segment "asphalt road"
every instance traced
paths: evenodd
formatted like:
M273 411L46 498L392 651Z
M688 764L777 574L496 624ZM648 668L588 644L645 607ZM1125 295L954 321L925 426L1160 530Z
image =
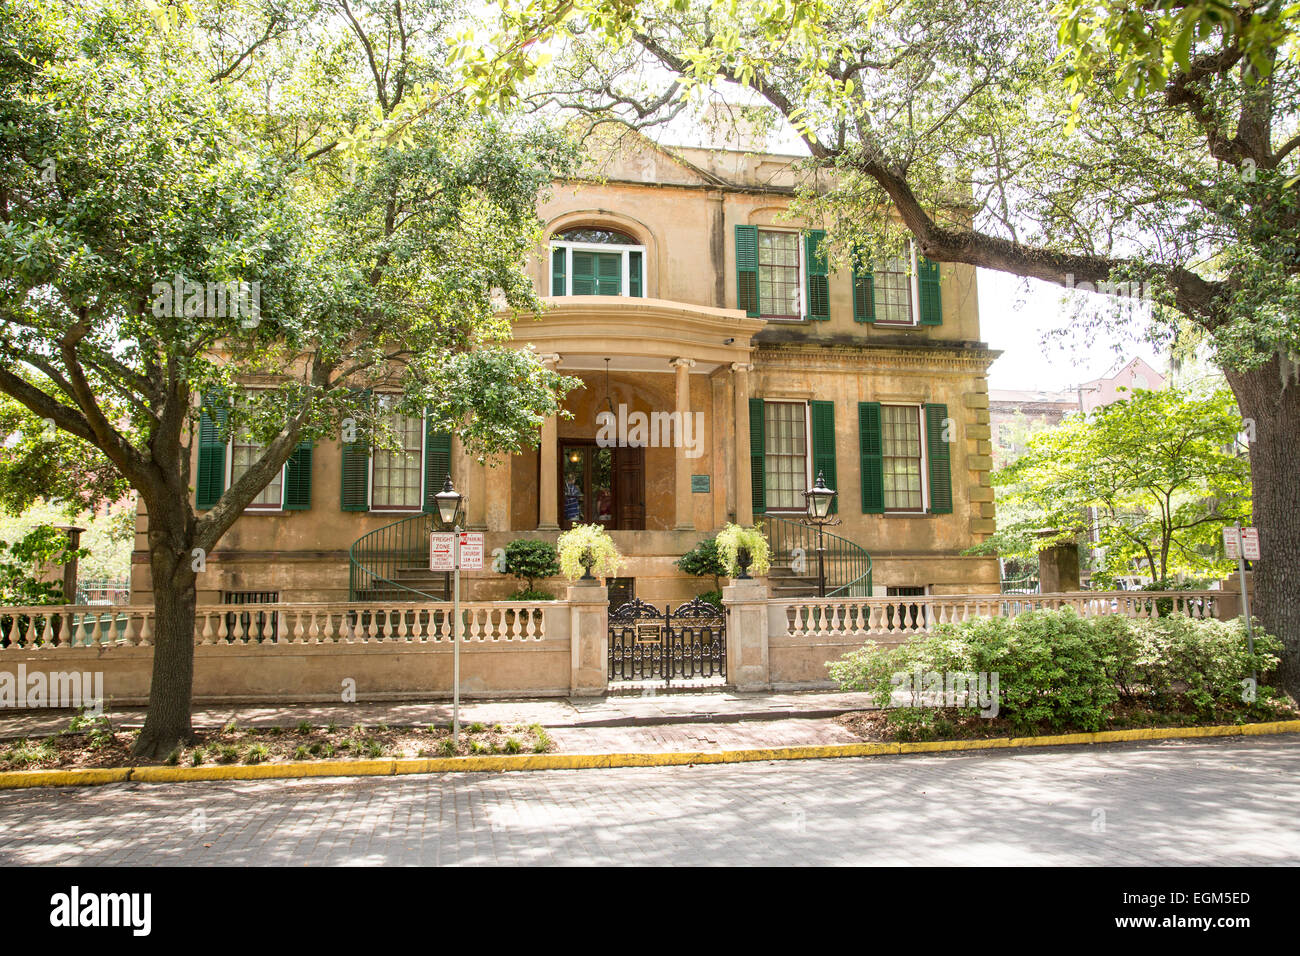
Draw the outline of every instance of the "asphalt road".
M685 864L744 866L768 864L1026 864L1057 865L1300 864L1300 735L1203 741L710 766L326 780L193 783L0 792L0 864L126 865Z

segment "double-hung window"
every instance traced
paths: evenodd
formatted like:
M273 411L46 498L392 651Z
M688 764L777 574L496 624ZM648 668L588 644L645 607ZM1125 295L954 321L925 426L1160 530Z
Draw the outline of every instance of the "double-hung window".
M768 318L798 319L802 316L800 236L795 232L758 229L758 289L761 316Z
M231 396L221 389L204 394L200 407L195 478L195 501L199 510L214 507L228 488L250 471L263 454L265 447L252 436L247 427L242 425L229 429ZM245 512L262 513L306 510L311 507L311 479L313 442L304 438L247 507ZM236 393L236 401L253 405L262 389L245 389Z
M875 320L876 324L904 325L909 326L917 324L917 319L913 289L915 275L912 262L900 256L877 262L873 271L875 306Z
M405 415L392 409L397 400L395 396L378 395L379 419L390 433L395 445L376 446L371 459L371 510L417 511L421 509L424 450L424 423L422 417Z
M938 264L919 255L915 244L908 242L897 255L877 259L874 263L863 263L855 254L853 280L854 321L886 326L910 327L942 325L942 308Z
M881 428L882 438L884 505L886 511L907 512L920 512L924 510L924 447L921 437L920 407L915 405L881 405Z
M242 477L260 458L265 447L253 439L247 428L242 426L231 435L227 488ZM278 511L283 509L286 463L275 474L271 481L249 504L245 511ZM255 399L256 390L244 390L243 395L246 400Z
M551 294L556 296L567 295L606 295L640 297L644 295L644 271L645 247L626 233L610 229L584 227L566 230L553 236L551 243Z
M807 404L802 402L766 402L764 409L764 483L767 511L803 511L805 507L804 493L811 485L809 472Z

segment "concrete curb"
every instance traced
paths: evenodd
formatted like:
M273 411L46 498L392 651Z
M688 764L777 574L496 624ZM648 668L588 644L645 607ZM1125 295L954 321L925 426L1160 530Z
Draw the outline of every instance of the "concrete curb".
M995 749L1064 746L1172 739L1187 739L1300 733L1300 719L1250 724L1179 728L1151 728L1031 737L901 743L869 743L796 746L705 752L578 754L530 754L432 758L393 758L376 760L295 762L271 764L182 767L158 766L123 768L0 772L0 790L46 787L87 786L124 782L175 783L198 781L380 776L458 772L493 772L670 766L931 753Z

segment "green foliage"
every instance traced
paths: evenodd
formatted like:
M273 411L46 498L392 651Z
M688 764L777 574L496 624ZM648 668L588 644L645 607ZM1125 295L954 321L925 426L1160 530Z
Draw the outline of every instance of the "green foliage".
M741 572L736 558L741 548L748 549L751 561L747 571L750 575L762 575L770 571L770 548L766 538L758 527L743 527L729 522L716 537L719 558L728 575L735 577Z
M723 607L721 590L714 590L703 592L697 597L720 608Z
M129 490L125 479L101 450L89 443L58 429L53 421L41 419L7 394L0 393L0 511L15 515L22 514L39 502L56 503L66 518L120 501Z
M992 477L998 491L999 531L983 549L1028 559L1045 545L1073 539L1086 524L1089 508L1102 557L1094 578L1103 584L1141 569L1158 582L1180 573L1214 577L1231 571L1220 544L1223 526L1235 520L1250 523L1250 473L1248 461L1236 448L1243 423L1226 388L1199 395L1171 387L1159 391L1137 391L1086 416L1074 416L1029 438L1024 454ZM1039 533L1046 528L1057 533L1048 537Z
M1061 0L1054 11L1060 19L1059 38L1068 70L1065 77L1072 91L1100 79L1120 96L1144 96L1148 91L1161 89L1178 70L1185 74L1192 69L1192 59L1210 42L1219 38L1241 49L1255 72L1264 78L1272 72L1274 51L1300 33L1300 8L1291 3L1239 5L1223 0L1154 0L1138 7L1127 0Z
M526 587L511 600L550 599L554 596L535 587L535 581L540 578L547 578L559 574L560 567L555 546L545 541L526 539L517 539L509 543L505 550L505 571L517 578L526 581Z
M54 605L68 602L72 598L63 594L62 580L40 580L45 572L54 572L75 554L79 556L86 554L84 549L71 549L67 533L48 525L38 525L18 540L11 543L0 540L0 605L12 606L35 605Z
M508 347L513 318L541 307L523 262L541 238L538 196L577 159L572 144L543 125L467 103L447 62L458 10L445 0L416 0L393 17L391 5L362 0L341 17L336 6L294 1L266 5L200 0L163 8L149 0L0 0L6 53L0 58L0 168L5 213L0 222L0 391L110 459L147 505L151 530L173 546L151 549L157 587L194 593L187 557L196 547L209 552L304 439L336 440L353 427L380 448L393 441L387 410L365 393L378 385L402 394L395 411L429 415L430 428L452 430L473 453L507 453L536 442L539 427L577 380L548 371L533 352ZM189 465L203 399L210 410L221 393L231 400L219 439L246 432L262 449L211 509L196 513ZM154 652L172 678L152 685L172 706L150 712L137 746L142 755L161 757L184 735L183 714L191 692L192 620L160 623ZM217 308L216 287L245 283L250 309ZM242 387L253 380L268 386L246 397Z
M697 576L712 576L715 590L720 586L719 578L728 573L719 549L717 536L703 539L692 549L675 561L676 566L685 573Z
M616 575L622 562L622 558L607 531L599 524L577 525L560 535L558 541L558 553L561 572L570 582L583 576L586 567L590 567L592 574L599 578Z
M1084 619L1070 610L1029 612L1010 618L978 618L956 624L944 624L897 647L867 646L829 665L831 676L846 690L868 691L892 725L906 735L933 734L946 709L936 705L889 706L901 674L998 674L999 718L1004 718L1015 732L1033 734L1045 731L1095 731L1105 727L1121 701L1146 703L1158 707L1181 707L1208 718L1219 706L1239 707L1243 700L1243 683L1255 668L1261 678L1276 669L1282 645L1276 637L1256 631L1254 656L1249 653L1244 622L1170 616L1141 619L1110 615ZM947 711L970 714L978 710L974 700ZM1270 688L1260 687L1259 697L1266 700L1274 694Z

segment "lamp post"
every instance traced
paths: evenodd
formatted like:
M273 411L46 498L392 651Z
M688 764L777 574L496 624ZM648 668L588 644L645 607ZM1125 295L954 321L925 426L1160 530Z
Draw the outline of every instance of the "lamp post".
M442 490L434 496L443 527L451 526L453 530L453 609L452 628L453 650L453 745L458 748L460 727L459 714L460 644L460 628L459 593L461 556L459 523L466 497L455 490L448 473Z
M807 515L802 521L817 528L818 536L817 552L818 556L818 597L826 597L826 584L824 562L824 527L841 523L839 517L831 515L830 510L838 492L826 486L823 473L819 471L813 488L804 492Z

